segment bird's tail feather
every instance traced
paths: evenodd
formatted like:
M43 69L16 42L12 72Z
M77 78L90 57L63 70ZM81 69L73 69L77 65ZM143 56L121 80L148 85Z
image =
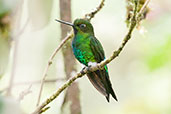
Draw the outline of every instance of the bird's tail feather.
M117 101L117 98L112 88L112 87L111 83L109 79L108 72L105 70L97 70L97 71L89 73L87 75L90 81L97 90L105 96L108 102L109 102L109 95L111 94L113 98Z
M112 87L112 85L110 81L109 76L107 71L105 71L105 75L107 87L107 91L109 92L116 101L118 101L118 100L114 91Z
M105 96L107 96L106 89L105 89L102 81L99 77L96 72L90 72L92 73L88 73L87 75L90 81L93 85L99 92Z

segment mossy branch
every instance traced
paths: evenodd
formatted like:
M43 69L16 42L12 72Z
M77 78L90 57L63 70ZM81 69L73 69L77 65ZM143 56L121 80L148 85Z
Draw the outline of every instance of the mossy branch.
M138 1L136 0L134 0L134 10L133 15L131 19L131 24L130 24L128 32L124 38L122 42L120 47L115 51L113 53L109 58L103 61L95 66L88 68L86 68L82 70L73 77L70 79L64 84L52 95L44 101L41 105L37 107L35 111L32 113L30 114L38 114L43 111L42 110L46 109L46 106L55 99L68 87L77 79L82 77L87 73L95 71L102 68L116 58L121 52L131 37L132 33L134 29L138 23L139 15L140 17L138 10L137 12ZM147 5L146 3L145 5Z

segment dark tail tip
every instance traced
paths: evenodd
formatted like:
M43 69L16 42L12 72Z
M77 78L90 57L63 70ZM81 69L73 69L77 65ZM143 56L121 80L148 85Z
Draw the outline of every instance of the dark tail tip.
M111 94L113 98L117 101L118 101L118 100L115 94L111 93L113 94Z
M113 98L117 101L119 100L117 98L115 94L114 96L112 95Z
M111 96L114 98L118 103L118 100L115 94ZM110 102L110 96L106 96L107 101Z
M109 96L110 95L106 96L107 101L110 102L109 99L110 99Z
M110 93L115 100L118 101L117 97L113 89L112 90L112 86L110 89Z

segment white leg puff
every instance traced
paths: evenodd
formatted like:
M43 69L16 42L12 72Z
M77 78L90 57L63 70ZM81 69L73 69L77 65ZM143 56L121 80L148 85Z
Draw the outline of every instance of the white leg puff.
M92 66L93 67L97 65L97 62L90 62L89 61L88 66Z

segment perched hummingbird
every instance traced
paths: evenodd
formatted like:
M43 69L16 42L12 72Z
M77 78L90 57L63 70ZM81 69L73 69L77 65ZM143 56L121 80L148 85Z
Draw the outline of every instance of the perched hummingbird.
M98 63L99 63L105 59L105 56L103 48L101 44L95 36L92 24L87 20L85 19L76 19L73 24L71 23L60 20L55 20L57 21L64 24L72 26L74 30L74 38L72 42L72 46L73 52L77 60L81 63L88 67L96 65ZM117 102L117 98L112 88L111 81L110 83L109 77L107 65L103 67L105 68L92 72L88 73L87 75L90 81L97 90L105 96L108 102L109 102L109 99L110 93Z

